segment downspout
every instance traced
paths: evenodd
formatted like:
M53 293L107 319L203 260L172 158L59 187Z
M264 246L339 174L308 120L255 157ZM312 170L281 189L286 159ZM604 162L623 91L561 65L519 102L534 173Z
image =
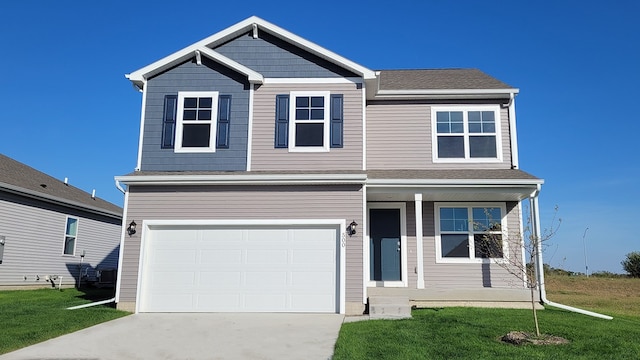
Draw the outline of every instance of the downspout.
M573 307L553 302L547 299L544 278L544 272L541 241L537 241L536 254L536 269L538 280L540 299L542 303L565 310L591 316L609 320L613 320L613 317ZM540 185L538 185L536 190L532 194L530 198L531 215L533 236L540 240L541 230L539 220L539 213L538 196L540 192Z
M68 307L67 310L73 310L90 307L100 305L111 303L115 302L116 298L115 297L113 298L101 301L86 304L70 307Z
M510 137L511 155L512 169L519 169L518 147L516 125L515 98L515 93L511 92L510 95L510 99L508 105Z

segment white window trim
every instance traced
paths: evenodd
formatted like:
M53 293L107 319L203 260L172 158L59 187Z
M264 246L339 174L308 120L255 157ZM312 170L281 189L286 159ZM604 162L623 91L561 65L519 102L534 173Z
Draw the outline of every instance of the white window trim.
M501 110L499 105L453 105L451 106L431 106L432 148L432 159L434 163L494 163L503 161L502 139L501 128ZM469 139L469 135L478 135L469 133L468 128L468 111L493 111L495 114L496 158L470 158ZM463 111L464 131L458 135L464 137L465 158L438 158L438 151L437 113L444 111Z
M294 91L289 94L290 98L289 103L289 137L288 141L289 145L289 152L329 152L330 146L330 91ZM296 97L308 97L310 96L320 96L324 97L325 108L324 109L324 120L306 120L305 123L323 123L323 146L312 147L306 146L295 147L296 123L295 117L296 103Z
M178 99L176 119L176 130L174 152L177 153L201 153L216 152L216 143L218 108L219 92L215 91L189 91L187 92L178 92ZM210 122L201 120L191 121L183 121L184 101L185 97L212 97L212 114L210 123L211 125L210 129L209 146L199 148L182 146L183 128L183 124L205 124Z
M364 277L366 286L371 287L408 287L408 245L407 236L406 213L406 203L402 202L381 202L377 203L368 203L366 209L366 233L364 237L364 251L365 255L363 260L364 266ZM370 232L368 227L370 223L369 217L370 213L370 209L400 209L400 221L401 275L401 281L381 281L371 280L370 275Z
M436 263L504 263L508 261L509 255L507 220L506 202L478 202L466 203L436 202L434 205L435 239ZM452 208L450 207L463 208L483 207L486 208L500 208L502 217L501 222L501 227L503 254L503 258L475 258L475 245L473 239L473 232L468 230L469 240L469 258L450 258L442 257L440 218L440 208ZM470 217L469 222L473 221ZM468 216L472 216L471 212ZM471 224L469 228L471 229Z
M75 257L77 247L79 227L79 218L71 216L66 216L65 219L63 234L62 255L62 256ZM70 254L66 254L65 251L66 240L67 236L67 232L66 232L69 219L75 219L76 221L76 232L74 242L73 252Z

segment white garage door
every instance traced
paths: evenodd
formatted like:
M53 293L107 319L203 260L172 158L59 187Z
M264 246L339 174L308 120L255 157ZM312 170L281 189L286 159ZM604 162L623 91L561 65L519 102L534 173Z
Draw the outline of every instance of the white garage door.
M152 227L145 235L145 250L142 269L139 312L339 312L338 299L339 286L337 264L338 228L327 226L277 227L271 226L246 227Z

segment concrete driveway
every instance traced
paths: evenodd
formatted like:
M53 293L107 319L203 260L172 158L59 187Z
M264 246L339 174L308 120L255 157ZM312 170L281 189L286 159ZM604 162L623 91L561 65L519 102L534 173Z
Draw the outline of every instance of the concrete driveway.
M71 359L76 360L139 359L329 359L333 355L333 350L344 316L336 314L256 314L199 313L195 314L135 314L53 339L0 356L0 360Z

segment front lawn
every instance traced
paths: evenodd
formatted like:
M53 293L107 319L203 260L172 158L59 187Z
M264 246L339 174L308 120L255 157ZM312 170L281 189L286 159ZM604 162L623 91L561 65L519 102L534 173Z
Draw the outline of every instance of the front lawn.
M467 308L419 309L412 312L413 318L402 320L377 320L347 323L343 324L335 349L334 360L345 359L548 359L639 359L640 353L640 317L619 316L611 320L604 320L548 307L539 313L541 332L563 337L571 341L566 345L552 345L538 346L534 345L516 346L500 342L498 338L512 330L534 332L531 310Z
M124 316L130 314L104 305L75 310L65 310L69 307L106 299L113 297L113 290L93 290L79 291L75 289L65 289L61 291L52 289L0 291L0 354L5 353L52 338Z

